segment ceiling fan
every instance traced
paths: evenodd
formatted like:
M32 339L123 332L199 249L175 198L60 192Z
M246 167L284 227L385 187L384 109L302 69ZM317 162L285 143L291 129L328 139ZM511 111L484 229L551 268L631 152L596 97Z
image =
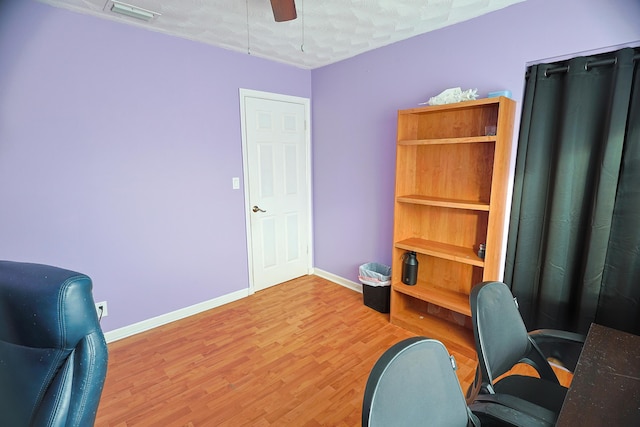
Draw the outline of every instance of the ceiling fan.
M274 16L276 22L281 22L293 20L297 18L297 15L294 0L270 0Z

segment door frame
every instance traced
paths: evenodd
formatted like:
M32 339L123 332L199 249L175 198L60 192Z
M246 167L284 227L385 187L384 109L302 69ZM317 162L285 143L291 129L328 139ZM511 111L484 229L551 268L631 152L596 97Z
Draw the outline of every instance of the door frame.
M249 209L251 205L250 196L247 145L245 110L246 105L245 98L256 98L279 102L286 102L299 104L303 104L305 108L305 135L306 163L307 205L308 213L308 235L307 268L308 274L312 274L313 246L312 176L311 131L311 122L310 99L306 98L241 88L239 90L240 104L241 124L244 196L244 203L249 281L249 294L255 294L253 259L253 246L251 228L251 221Z

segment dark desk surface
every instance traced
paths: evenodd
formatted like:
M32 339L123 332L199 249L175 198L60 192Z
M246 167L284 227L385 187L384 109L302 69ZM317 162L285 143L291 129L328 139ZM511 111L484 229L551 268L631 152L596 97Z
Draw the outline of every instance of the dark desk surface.
M592 324L589 331L569 390L558 419L556 426L572 427L605 426L611 427L640 425L640 336L630 334L598 325Z

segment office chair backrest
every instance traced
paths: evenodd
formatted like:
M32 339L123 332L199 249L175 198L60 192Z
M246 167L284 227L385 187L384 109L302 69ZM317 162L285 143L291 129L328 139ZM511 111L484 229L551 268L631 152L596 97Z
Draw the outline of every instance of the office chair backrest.
M526 328L509 288L503 282L485 282L475 286L470 295L470 301L474 333L483 383L492 384L496 378L508 371L530 352L531 345Z
M443 344L438 341L421 337L415 337L401 341L390 348L381 356L372 369L365 388L362 416L362 426L420 426L463 427L475 425L477 418L469 411L452 364L452 360Z
M0 426L93 426L106 374L107 364L107 346L98 321L92 294L92 283L90 278L82 274L46 265L0 261Z

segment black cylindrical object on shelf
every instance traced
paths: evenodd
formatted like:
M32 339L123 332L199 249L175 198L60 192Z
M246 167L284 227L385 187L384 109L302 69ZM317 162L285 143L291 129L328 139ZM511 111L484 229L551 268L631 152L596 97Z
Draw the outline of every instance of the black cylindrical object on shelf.
M402 276L402 283L409 285L414 285L417 283L418 265L418 261L416 257L416 253L412 251L408 251L403 255Z
M479 258L484 260L486 251L486 246L484 243L479 245L478 253L477 254Z

